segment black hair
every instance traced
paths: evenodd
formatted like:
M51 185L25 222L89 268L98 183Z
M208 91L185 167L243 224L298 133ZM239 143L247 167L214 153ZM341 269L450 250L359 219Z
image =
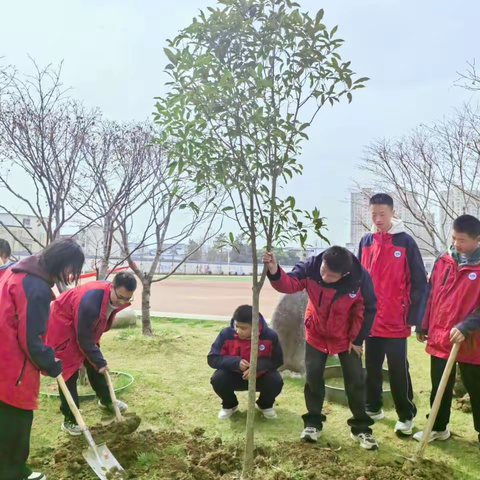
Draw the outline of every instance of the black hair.
M113 284L115 288L123 287L130 292L136 291L137 285L137 281L134 275L130 272L127 271L123 271L116 274L113 280Z
M73 238L66 238L55 241L46 247L39 255L39 263L53 281L56 282L60 281L66 285L78 282L85 261L85 257L81 247Z
M243 305L238 307L235 311L233 315L233 320L237 322L243 323L252 324L253 309L252 306L248 305Z
M323 253L322 260L326 265L332 272L344 275L352 271L353 263L352 255L350 251L343 247L338 246L334 246L329 248Z
M4 240L5 239L0 239L0 257L5 256L8 258L11 256L11 247L8 241Z
M480 236L480 220L475 217L471 215L465 215L458 217L453 223L453 228L455 232L460 233L464 233L473 239L474 239Z
M369 205L386 205L392 208L393 210L394 206L394 202L393 199L390 195L383 193L378 193L380 194L376 194L370 198Z

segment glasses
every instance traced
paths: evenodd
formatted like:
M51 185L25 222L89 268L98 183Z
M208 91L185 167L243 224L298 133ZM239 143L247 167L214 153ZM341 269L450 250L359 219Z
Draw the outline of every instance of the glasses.
M130 303L133 301L134 297L134 295L133 295L130 297L125 297L121 295L118 294L116 289L114 286L114 291L116 296L118 300L124 301Z

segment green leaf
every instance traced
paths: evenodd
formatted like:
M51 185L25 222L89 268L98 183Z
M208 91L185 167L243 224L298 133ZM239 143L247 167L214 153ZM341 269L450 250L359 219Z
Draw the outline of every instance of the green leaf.
M332 29L330 33L330 37L333 37L337 31L338 29L338 25L336 26Z
M349 101L350 104L352 101L353 97L351 92L349 92L347 93L347 97Z
M321 9L317 12L315 20L316 25L317 24L319 24L323 18L324 14L324 10L322 9Z
M230 232L229 235L230 242L233 244L235 241L235 240L234 236L232 232Z
M228 207L224 207L222 210L222 212L226 213L226 212L234 210L234 207L230 206L226 206Z
M176 55L169 49L168 48L164 48L164 51L167 56L172 64L177 65L178 63L178 59Z
M370 80L371 79L367 77L363 77L359 79L358 79L353 83L355 84L362 83Z

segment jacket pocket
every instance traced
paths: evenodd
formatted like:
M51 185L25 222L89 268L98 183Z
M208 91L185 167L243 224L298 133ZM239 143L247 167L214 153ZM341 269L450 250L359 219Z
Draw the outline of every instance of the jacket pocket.
M68 339L63 342L57 347L56 347L54 351L55 353L60 352L66 349L66 348L70 341L70 339Z
M445 286L446 283L448 278L449 272L450 274L451 267L448 267L445 273L442 284L442 287Z
M25 356L22 368L19 376L17 380L15 385L16 387L20 385L23 378L26 366L27 361L27 357Z

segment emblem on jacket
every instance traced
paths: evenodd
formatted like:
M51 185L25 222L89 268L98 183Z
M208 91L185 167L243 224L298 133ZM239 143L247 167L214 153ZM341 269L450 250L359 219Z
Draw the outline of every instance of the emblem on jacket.
M353 299L356 298L357 294L358 293L351 293L350 292L349 297Z
M260 351L264 351L265 350L265 346L266 345L263 344L259 345L259 349Z
M396 251L395 250L394 255L396 258L400 258L402 255L403 254L399 251Z
M468 278L473 281L474 280L477 278L477 274L473 272L469 274Z

